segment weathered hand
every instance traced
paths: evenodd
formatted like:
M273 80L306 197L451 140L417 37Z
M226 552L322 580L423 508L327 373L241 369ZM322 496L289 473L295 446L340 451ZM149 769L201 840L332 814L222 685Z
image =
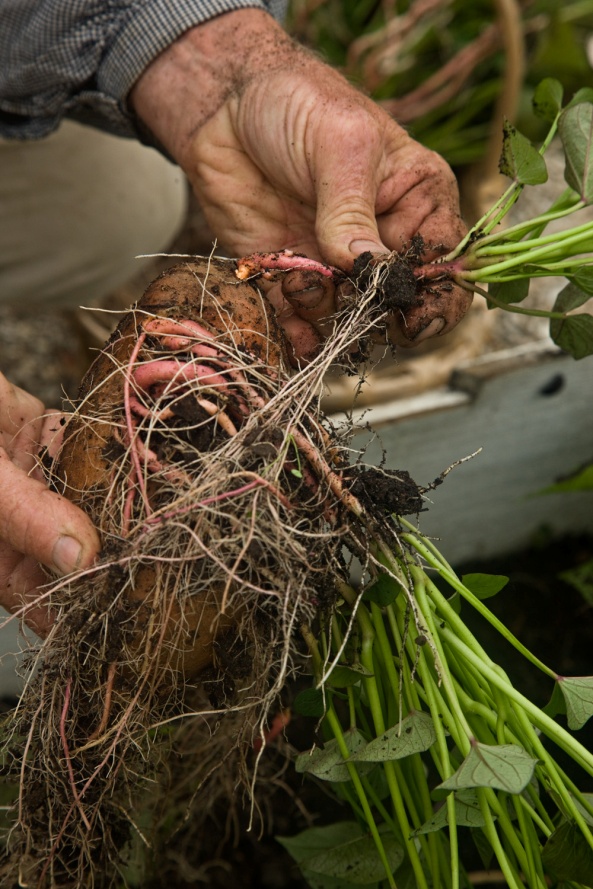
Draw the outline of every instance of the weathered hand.
M184 168L212 227L227 250L242 256L256 250L291 249L348 270L359 253L404 249L413 235L420 234L427 245L426 260L452 248L466 230L459 214L457 187L452 171L441 157L418 144L373 102L353 88L342 76L295 44L266 14L256 10L242 10L219 17L189 32L148 68L131 96L138 113ZM406 345L452 329L468 308L472 297L457 288L432 300L429 294L423 305L393 319L390 332L395 341ZM301 323L285 307L281 316L291 335L300 334L300 350L313 347L317 339L309 324L322 333L319 321L335 309L332 287L295 292L294 284L283 293ZM210 108L204 109L204 86L192 101L191 77L204 81L204 70L213 97ZM182 96L183 120L175 113L176 96Z
M39 585L49 581L39 562L60 575L91 564L99 549L99 537L89 518L70 502L48 489L44 483L36 459L41 447L56 444L59 439L61 413L46 412L42 403L32 396L12 385L0 373L0 605L13 612L18 610L27 602L36 600ZM51 624L51 615L45 604L41 603L27 611L25 618L27 624L42 636Z

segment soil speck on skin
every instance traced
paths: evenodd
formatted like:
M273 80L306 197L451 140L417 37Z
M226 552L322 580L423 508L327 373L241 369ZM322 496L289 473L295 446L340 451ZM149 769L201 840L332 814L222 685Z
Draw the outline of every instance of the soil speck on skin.
M416 514L423 509L423 501L421 491L407 471L403 470L388 470L370 467L369 468L355 467L356 476L350 487L351 491L368 511L372 514L378 511L384 514L407 515Z

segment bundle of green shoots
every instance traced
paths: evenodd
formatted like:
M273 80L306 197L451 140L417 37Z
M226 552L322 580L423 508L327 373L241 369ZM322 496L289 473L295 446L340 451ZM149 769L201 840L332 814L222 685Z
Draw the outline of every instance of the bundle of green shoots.
M295 837L281 839L314 889L335 889L360 885L398 889L455 889L472 886L460 857L460 833L469 828L486 868L494 868L510 889L593 886L593 794L582 792L554 758L548 740L563 751L586 782L593 774L593 754L553 717L565 713L570 731L580 729L593 713L593 677L566 678L533 655L488 608L484 600L503 588L507 578L476 574L461 580L432 543L404 518L394 517L391 533L369 527L369 558L359 588L341 583L337 607L321 626L303 628L313 667L316 686L297 697L296 710L320 720L324 744L297 756L296 770L332 784L338 796L350 804L354 819L312 828ZM593 203L593 108L591 91L582 91L562 110L560 84L546 80L535 93L535 107L551 120L550 134L539 150L508 128L502 167L514 179L509 189L460 246L441 262L424 268L424 274L437 279L443 272L468 287L490 282L489 302L515 310L531 276L564 275L569 281L551 312L552 336L577 358L593 352L593 316L568 313L593 295L593 257L584 255L593 249L593 221L554 236L543 234L547 223ZM469 630L461 614L461 603L475 610L524 657L526 669L541 670L550 680L551 702L542 710L520 691ZM543 153L558 129L565 149L567 189L545 214L501 232L493 232L525 186L546 181Z

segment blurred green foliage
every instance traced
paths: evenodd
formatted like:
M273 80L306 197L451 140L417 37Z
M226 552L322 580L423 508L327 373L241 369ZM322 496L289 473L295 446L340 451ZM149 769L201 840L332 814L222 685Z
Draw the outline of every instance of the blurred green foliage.
M516 124L529 138L538 140L541 126L530 110L534 87L545 77L555 77L563 84L566 98L583 86L593 86L593 71L586 48L593 32L593 0L514 0L510 3L492 0L394 0L291 0L288 26L299 40L314 49L393 113L420 142L444 155L451 165L459 169L482 158L494 126L499 128L501 121L494 120L497 101L510 74L506 67L508 40L518 40L525 56L520 92L515 98L518 108ZM501 10L514 9L515 18L505 19L506 37L502 36Z

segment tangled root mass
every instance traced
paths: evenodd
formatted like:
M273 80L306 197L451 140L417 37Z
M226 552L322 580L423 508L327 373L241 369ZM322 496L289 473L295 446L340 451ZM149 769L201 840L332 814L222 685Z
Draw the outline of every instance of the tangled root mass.
M204 815L220 793L229 794L240 779L252 791L255 740L264 736L268 715L287 679L301 668L298 628L332 606L336 578L345 578L344 548L367 560L365 524L373 514L384 527L387 514L418 512L422 495L407 474L349 467L345 445L319 413L319 397L326 366L366 332L373 322L364 306L335 334L323 356L294 377L288 373L278 330L256 287L234 282L227 262L199 259L167 273L151 285L141 303L126 317L83 381L79 402L66 427L60 453L42 461L53 487L88 511L100 530L104 546L98 563L88 570L48 585L48 598L58 617L48 637L29 661L38 668L7 728L7 763L21 776L17 820L0 873L5 880L36 887L109 887L118 885L131 842L147 838L134 821L140 802L167 794L168 807L187 813L190 802L220 764L233 759L231 784L211 785L198 809ZM170 749L184 750L184 774L171 785Z

